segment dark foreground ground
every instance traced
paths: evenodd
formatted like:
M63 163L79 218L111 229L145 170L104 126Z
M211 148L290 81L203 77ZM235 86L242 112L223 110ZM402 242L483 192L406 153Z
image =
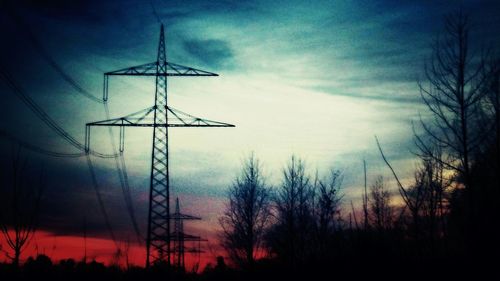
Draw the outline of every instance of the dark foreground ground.
M227 267L220 258L215 266L208 266L201 272L197 273L183 272L175 268L170 268L160 265L147 269L136 267L125 269L114 266L108 266L94 261L85 263L72 260L63 260L58 263L54 263L46 256L40 255L36 259L31 258L18 269L9 264L0 264L0 280L142 280L275 280L340 280L340 278L375 280L381 279L390 280L414 280L418 279L431 280L448 280L470 278L474 280L496 280L499 276L500 264L497 257L481 258L462 257L416 258L403 258L393 259L385 257L354 257L313 264L292 267L284 265L272 260L262 260L255 264L251 269L239 270Z

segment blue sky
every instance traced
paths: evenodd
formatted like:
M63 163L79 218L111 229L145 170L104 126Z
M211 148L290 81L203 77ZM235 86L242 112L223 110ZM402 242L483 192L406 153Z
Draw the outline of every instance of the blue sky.
M53 0L40 2L24 0L15 2L12 7L28 28L21 26L4 6L1 11L0 28L5 39L1 45L0 61L37 103L74 136L83 141L85 123L105 119L102 106L80 96L45 61L29 36L31 32L50 56L86 90L100 98L103 72L154 61L158 42L159 24L152 7L166 27L167 55L169 61L218 73L221 77L169 79L169 103L173 107L198 116L235 124L237 128L211 129L172 129L171 134L171 160L172 192L182 197L220 201L240 168L241 161L253 151L262 162L270 183L278 185L282 169L293 153L305 159L311 174L326 175L330 168L342 169L345 174L344 192L347 200L357 200L363 181L362 160L367 159L370 180L381 174L390 177L377 152L373 135L378 135L385 150L403 178L410 180L417 161L410 151L412 147L411 121L426 113L420 102L417 83L433 42L443 30L444 16L459 9L460 5L471 14L473 47L495 46L500 25L500 4L496 1L219 1L71 1ZM50 176L48 227L61 232L78 231L66 224L70 216L82 216L81 210L71 210L75 203L96 205L84 160L58 160L30 155L34 163L44 163ZM2 82L0 86L3 101L0 107L1 129L17 137L48 149L67 152L74 151L38 120ZM149 184L150 131L143 129L127 130L125 155L139 218L144 220L146 207L144 200ZM109 105L112 117L118 117L153 105L154 80L138 78L111 78ZM124 212L121 196L112 161L95 159L104 188L105 200L118 229L131 230ZM91 143L95 149L111 152L107 131L96 131ZM4 163L9 159L11 144L2 140L0 154ZM193 203L201 200L182 203L191 212L206 212ZM96 233L103 228L97 210L90 210L94 215ZM207 227L215 222L219 209L209 211Z

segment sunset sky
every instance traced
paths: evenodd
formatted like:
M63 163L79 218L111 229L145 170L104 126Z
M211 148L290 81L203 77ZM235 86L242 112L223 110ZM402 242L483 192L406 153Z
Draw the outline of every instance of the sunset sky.
M235 124L237 128L174 128L170 130L171 195L180 198L183 211L203 217L204 221L188 224L192 232L209 238L211 247L217 248L218 217L222 212L227 189L239 171L243 160L253 151L260 160L270 185L279 185L282 169L293 154L304 159L311 176L317 171L322 178L332 168L341 169L345 176L343 187L345 205L352 200L357 205L363 183L363 159L367 160L369 184L378 175L385 175L391 189L391 178L378 153L374 139L377 134L388 157L402 178L410 182L417 162L411 151L413 147L411 121L427 115L418 92L417 81L422 78L424 62L429 58L433 42L443 30L444 15L457 11L461 4L471 14L473 39L488 38L497 40L500 29L500 2L494 1L182 1L105 1L24 0L12 1L11 8L0 7L0 28L2 35L0 63L42 108L77 139L83 142L85 123L105 119L103 106L81 96L48 64L43 55L49 56L84 89L100 99L104 72L155 61L160 27L152 7L165 26L168 61L217 73L219 77L169 78L168 90L170 106L199 117ZM56 258L70 257L81 258L83 254L81 238L84 218L88 220L88 231L95 256L109 257L113 249L96 201L85 159L54 159L25 151L24 155L34 170L43 166L47 177L47 187L42 205L38 243ZM0 106L1 130L32 144L58 152L77 152L42 123L12 92L4 81L0 80L1 102ZM146 228L152 133L151 129L131 128L126 131L125 159L137 215L143 234ZM112 77L109 83L109 109L112 117L119 117L152 106L154 102L154 78ZM116 232L122 240L133 239L132 229L112 160L93 158L106 207ZM107 153L112 153L106 129L93 129L92 148ZM0 155L2 171L10 164L12 143L0 138ZM475 50L499 42L473 40ZM37 40L46 53L32 43ZM12 16L12 9L19 17Z

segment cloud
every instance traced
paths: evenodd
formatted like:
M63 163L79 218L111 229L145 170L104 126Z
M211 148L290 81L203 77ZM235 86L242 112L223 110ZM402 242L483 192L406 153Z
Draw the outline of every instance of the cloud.
M364 93L361 91L339 91L338 88L332 87L323 87L320 86L316 87L310 87L310 89L316 90L321 92L339 96L343 96L352 98L368 100L375 101L383 101L391 103L398 103L421 104L422 102L420 96L419 97L417 88L415 88L415 94L401 93L396 92L392 91L383 93ZM357 79L358 83L362 83L366 82L371 84L371 80Z
M222 77L213 80L197 79L195 83L179 79L172 83L172 103L187 111L233 123L239 126L226 134L197 131L191 135L177 131L172 136L172 184L176 195L221 197L239 168L237 159L244 152L256 150L279 180L280 169L290 153L300 153L321 168L333 158L354 165L344 184L354 188L361 183L361 158L366 158L373 174L387 172L374 145L373 134L378 134L391 163L409 168L399 172L408 175L412 155L407 150L411 145L410 119L420 99L415 81L427 48L448 10L450 1L386 1L377 3L340 1L326 3L237 1L177 1L153 0L159 16L166 25L169 60L210 71L225 70ZM25 0L18 5L19 11L50 54L85 87L100 95L103 71L153 61L156 54L159 27L148 3L143 1L69 1L55 0L43 1ZM83 125L86 121L104 119L100 106L88 104L70 94L71 89L43 62L25 39L21 38L0 46L8 56L7 66L26 89L50 114L79 139L83 140ZM84 162L51 161L45 166L52 173L44 204L42 226L60 233L81 234L83 216L87 217L89 230L108 236ZM35 144L71 151L67 146L56 145L57 139L15 98L7 93L0 113L6 121L2 127ZM128 130L126 147L134 200L138 220L145 226L147 191L149 184L149 140L131 143L131 137L139 134ZM112 78L110 102L112 117L121 116L148 106L154 91L154 80ZM132 232L113 164L95 160L104 200L114 227L121 232ZM473 6L481 16L489 8L489 30L498 28L498 19L492 15L498 8L498 3L483 1ZM7 39L22 34L11 17L1 17L1 30ZM103 136L107 140L105 133L96 131L93 137ZM28 60L31 64L18 64Z
M233 52L228 42L223 40L209 39L207 40L185 40L183 43L183 47L185 51L199 62L205 65L209 65L220 69L223 68L225 69L233 67Z

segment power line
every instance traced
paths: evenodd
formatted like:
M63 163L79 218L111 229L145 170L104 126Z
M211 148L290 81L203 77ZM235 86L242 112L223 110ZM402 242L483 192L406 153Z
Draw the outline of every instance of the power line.
M69 158L75 158L84 156L86 154L84 151L85 146L73 137L60 126L39 106L22 90L7 71L3 69L0 69L0 75L7 84L22 101L45 123L60 136L72 145L81 151L80 153L63 153L47 150L20 140L5 132L0 135L13 141L34 152L52 157ZM131 217L135 232L140 238L140 233L137 222L134 214L128 181L128 177L125 170L121 169L118 164L116 165L120 180L120 184L124 193L124 198ZM123 156L117 153L116 154L116 149L113 149L114 154L103 154L92 150L88 153L101 158L115 158L115 163L118 163L118 158ZM53 66L58 66L51 58L47 56L49 63ZM125 167L125 163L123 159L121 159L122 167ZM69 76L61 72L66 78L70 78ZM105 104L107 117L109 113Z
M2 137L16 143L21 146L33 152L53 157L66 158L77 158L81 157L85 155L85 152L77 153L67 153L59 152L48 150L21 140L22 139L16 138L16 137L1 129L0 130L0 137Z
M150 0L149 2L152 9L153 15L154 15L156 19L159 24L162 24L162 22L160 18L154 5L153 0Z
M56 122L35 102L29 97L21 87L17 84L9 73L4 69L0 67L0 76L12 90L13 93L22 100L24 104L27 105L30 110L35 113L35 115L54 131L54 132L80 151L85 153L85 145L77 140L70 134L65 130ZM104 158L114 158L119 156L119 154L107 154L101 153L90 149L89 153L97 157Z
M52 119L17 85L8 72L1 68L0 69L0 76L20 99L46 124L65 140L82 152L78 154L67 154L51 152L29 144L25 143L25 146L33 151L51 156L60 157L70 157L68 156L80 157L84 155L87 157L87 163L92 179L92 183L107 227L111 237L118 249L118 245L113 231L99 191L97 180L93 166L90 159L91 154L98 157L105 158L115 158L119 155L109 155L100 153L93 151L85 152L85 146L79 142L68 133Z
M134 210L132 196L131 198L130 188L127 171L124 158L123 153L119 153L119 159L115 157L115 168L118 174L120 184L124 198L125 204L131 220L138 242L142 244L142 236L136 219ZM114 142L114 135L111 127L108 127L108 131L113 152L116 153L116 146ZM106 116L109 120L110 117L109 110L107 102L104 102L104 108Z
M80 157L86 155L85 150L85 146L79 142L63 129L40 108L34 101L29 98L15 82L5 69L1 74L8 84L21 99L37 116L60 136L82 152L80 153L62 153L47 150L20 140L12 136L5 133L0 134L0 135L18 143L24 147L34 152L54 157ZM77 93L95 102L102 103L105 108L106 115L109 119L109 111L106 102L97 98L84 89L69 75L62 68L50 55L20 16L14 10L9 4L8 6L11 17L15 20L18 26L25 32L35 48L51 67L68 83L75 89ZM137 221L135 216L126 168L125 162L122 154L117 154L112 132L110 127L110 135L113 148L113 154L109 155L96 152L92 150L86 151L95 156L102 158L115 158L115 167L118 173L126 207L128 211L139 242L141 242L141 236ZM95 173L88 154L87 161L92 176L92 180L103 214L106 219L106 223L113 239L117 246L109 221L105 212L104 204L99 193ZM117 157L120 157L120 161L118 161Z
M88 165L91 176L91 179L93 187L97 197L101 213L102 213L105 221L106 226L114 243L115 243L116 248L119 249L119 246L115 237L113 229L111 225L110 220L103 202L99 188L94 168L89 154L86 154L87 165Z
M9 3L10 2L5 0L8 13L15 22L18 27L25 33L33 45L40 55L67 83L71 85L76 92L77 93L86 98L98 103L103 103L102 100L94 96L90 93L81 87L71 76L66 73L63 69L53 58L50 54L43 46L25 22L20 15L15 12L15 8Z
M10 15L27 35L32 43L39 53L56 72L80 94L93 101L103 104L106 115L109 119L109 110L106 102L95 97L87 91L82 88L70 75L68 75L52 57L43 46L22 18L14 11L13 7L9 7ZM110 127L109 132L114 155L119 155L120 161L115 156L115 168L117 171L119 177L121 188L123 192L125 203L133 224L134 229L139 242L141 239L140 231L135 217L134 210L130 193L130 189L124 160L122 154L117 154L112 131ZM79 157L85 155L83 153L72 155L67 155L51 153L44 153L51 156L66 157ZM42 149L37 149L37 152L42 152Z

